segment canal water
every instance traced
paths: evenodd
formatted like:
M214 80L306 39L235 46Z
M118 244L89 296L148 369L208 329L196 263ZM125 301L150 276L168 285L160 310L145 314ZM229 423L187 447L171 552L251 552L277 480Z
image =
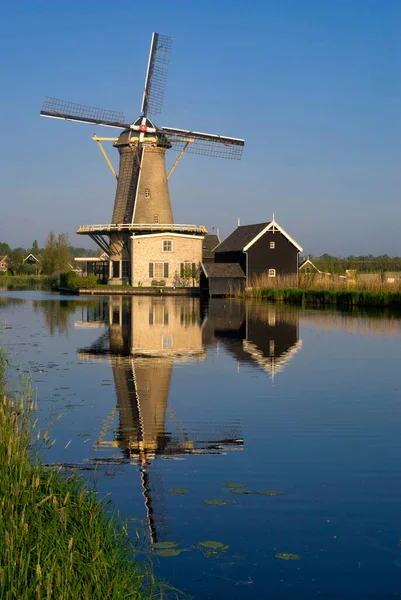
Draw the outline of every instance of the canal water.
M21 370L32 373L42 423L58 419L50 430L56 444L42 455L45 462L79 470L85 478L95 479L100 496L108 495L130 524L133 538L153 559L157 575L195 599L387 599L401 596L401 321L397 314L323 311L215 299L202 306L197 299L166 297L65 297L42 291L4 291L0 293L0 344L9 351L12 377L17 382ZM175 542L174 548L160 548L161 542Z

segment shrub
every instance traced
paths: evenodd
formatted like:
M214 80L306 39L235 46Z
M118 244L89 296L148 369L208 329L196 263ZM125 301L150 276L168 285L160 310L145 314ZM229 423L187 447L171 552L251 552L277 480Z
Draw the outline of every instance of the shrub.
M86 277L81 277L72 271L64 273L60 273L60 286L66 288L73 290L82 289L93 289L97 287L97 279L95 275L90 275Z

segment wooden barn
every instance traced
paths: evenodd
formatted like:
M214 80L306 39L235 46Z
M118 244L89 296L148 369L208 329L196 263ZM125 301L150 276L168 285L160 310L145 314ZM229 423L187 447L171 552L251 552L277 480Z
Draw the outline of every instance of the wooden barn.
M245 274L238 263L216 263L210 262L201 264L200 281L200 287L202 292L211 296L227 296L234 295L244 289L245 285Z
M238 226L215 250L215 263L238 263L245 274L247 286L253 277L264 275L274 278L279 275L298 275L298 254L304 249L275 221L274 216L271 222L262 223L243 226Z
M207 263L214 262L214 251L216 247L220 244L220 239L218 234L208 234L204 236L202 244L202 262Z

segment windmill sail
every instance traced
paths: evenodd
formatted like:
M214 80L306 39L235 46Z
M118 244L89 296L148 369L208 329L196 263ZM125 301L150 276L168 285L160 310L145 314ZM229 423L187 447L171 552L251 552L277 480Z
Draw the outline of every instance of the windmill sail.
M162 132L167 135L172 148L180 152L187 143L186 152L196 154L228 159L234 159L239 160L241 159L244 143L243 139L221 136L217 134L211 134L169 127L162 127Z
M157 114L161 113L164 95L167 79L168 69L173 41L171 37L162 35L157 33L153 33L146 76L141 110L145 116L148 114Z
M42 116L46 117L98 125L124 129L129 127L124 116L121 112L112 111L84 105L49 97L45 97L40 114Z

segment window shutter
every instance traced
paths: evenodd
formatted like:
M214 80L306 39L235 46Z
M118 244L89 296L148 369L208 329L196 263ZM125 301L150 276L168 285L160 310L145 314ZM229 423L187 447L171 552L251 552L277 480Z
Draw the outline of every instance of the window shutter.
M184 263L181 263L180 266L180 277L182 277L183 279L184 275Z
M149 311L149 325L153 325L154 323L153 314L153 310L152 307Z
M196 263L192 263L192 276L193 278L196 277Z
M164 278L168 278L169 276L169 263L164 263Z
M153 278L154 274L153 276L153 263L149 263L149 277L152 278Z

